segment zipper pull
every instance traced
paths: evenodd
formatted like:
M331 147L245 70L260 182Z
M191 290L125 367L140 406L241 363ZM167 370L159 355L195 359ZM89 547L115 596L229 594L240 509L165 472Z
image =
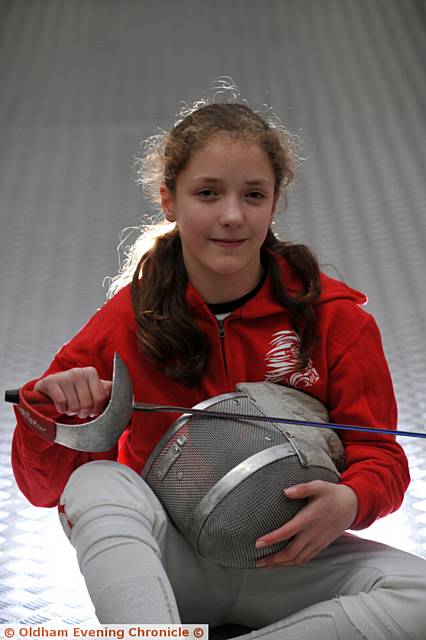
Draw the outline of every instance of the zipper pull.
M222 339L226 338L225 337L224 319L220 319L218 320L219 328L219 337Z

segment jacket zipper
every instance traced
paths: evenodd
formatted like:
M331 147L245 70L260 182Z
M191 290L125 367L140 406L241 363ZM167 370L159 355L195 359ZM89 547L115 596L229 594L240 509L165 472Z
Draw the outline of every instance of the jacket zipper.
M221 340L221 344L223 361L225 370L227 373L227 367L225 351L225 344L224 342L226 334L224 324L224 319L218 319L219 331L219 336Z

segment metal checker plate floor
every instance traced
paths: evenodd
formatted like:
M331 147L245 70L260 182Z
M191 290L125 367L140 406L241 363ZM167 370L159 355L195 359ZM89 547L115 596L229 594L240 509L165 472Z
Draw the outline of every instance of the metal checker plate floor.
M231 75L254 108L268 102L292 130L300 130L306 156L281 226L289 237L314 246L322 263L334 265L345 281L369 294L369 308L380 325L400 408L400 428L424 431L426 418L425 193L424 169L425 93L424 87L425 5L421 0L321 0L237 0L230 2L102 0L3 0L0 7L0 66L2 97L0 104L0 220L1 226L0 317L1 389L15 388L44 370L58 347L71 337L104 300L103 278L117 271L116 247L120 230L137 224L146 208L133 183L131 167L140 140L172 124L179 101L199 98L218 75ZM0 622L38 624L44 622L97 623L71 548L62 533L54 510L31 507L17 489L9 464L13 421L10 406L0 405ZM402 509L361 533L426 557L426 446L422 440L404 440L413 480Z

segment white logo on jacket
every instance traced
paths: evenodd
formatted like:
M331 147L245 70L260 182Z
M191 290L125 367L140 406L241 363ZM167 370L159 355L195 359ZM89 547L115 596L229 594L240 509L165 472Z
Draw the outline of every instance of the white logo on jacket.
M274 334L271 341L271 348L265 356L267 369L266 381L275 383L285 381L291 386L297 388L306 388L315 384L319 379L318 371L314 367L311 359L309 359L307 367L300 371L295 371L299 363L300 353L300 340L298 336L294 331L288 330L284 330Z

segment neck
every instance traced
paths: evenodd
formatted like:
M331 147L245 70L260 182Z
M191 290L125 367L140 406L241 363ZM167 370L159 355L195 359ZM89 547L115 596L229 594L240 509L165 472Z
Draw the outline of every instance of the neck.
M234 274L227 276L214 277L210 279L202 277L202 281L197 282L197 278L189 278L190 282L208 304L218 304L233 301L242 297L251 292L259 283L263 277L264 269L260 263L255 277L248 278L246 273Z

